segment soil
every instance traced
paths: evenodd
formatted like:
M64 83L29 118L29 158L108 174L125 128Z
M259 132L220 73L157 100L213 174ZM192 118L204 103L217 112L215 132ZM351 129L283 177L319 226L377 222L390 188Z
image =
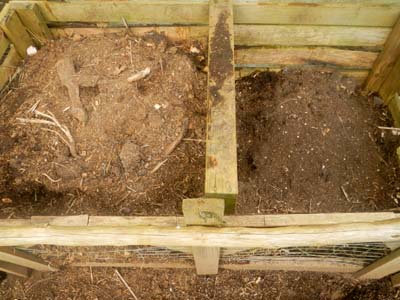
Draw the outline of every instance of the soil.
M391 121L379 98L361 96L354 81L336 74L304 71L287 70L280 73L256 73L237 82L238 147L239 195L236 210L238 214L270 213L315 213L381 211L398 207L400 185L396 178L400 175L395 150L399 143L400 139L389 131L382 131L376 126L393 126Z
M170 43L163 35L150 34L142 38L125 35L110 34L90 37L74 36L70 39L62 39L48 44L26 62L17 85L6 95L1 104L0 137L3 142L0 148L0 195L3 200L0 204L0 217L28 217L32 215L60 215L82 213L102 215L173 215L181 212L180 204L183 198L200 196L203 191L206 106L206 74L197 70L189 49L191 45ZM79 91L81 103L89 118L83 123L84 118L74 118L73 112L76 107L67 88L70 84L60 77L57 67L61 59L69 59L73 62L72 79ZM58 121L70 131L76 145L77 157L73 156L58 134L67 139L57 127L31 123L32 119L47 119L31 111L36 107L37 111L55 116ZM146 68L150 68L150 75L131 83L126 79ZM23 123L18 118L31 119Z
M180 270L126 269L120 268L119 272L137 297L142 300L151 299L249 299L312 300L389 300L400 299L400 290L391 288L388 279L360 284L348 278L336 275L308 273L284 272L229 271L224 269L216 276L197 276L193 270ZM47 300L60 299L93 300L130 299L134 298L120 280L113 268L67 268L55 273L36 273L27 280L16 279L10 276L0 284L0 297L5 300L18 299Z

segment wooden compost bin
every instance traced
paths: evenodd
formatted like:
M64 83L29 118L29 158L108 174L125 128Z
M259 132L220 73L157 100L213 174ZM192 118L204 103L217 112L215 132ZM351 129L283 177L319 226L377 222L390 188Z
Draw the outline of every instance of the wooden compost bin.
M317 70L337 71L354 78L365 87L366 92L376 92L382 97L392 113L396 126L400 126L400 100L397 94L400 89L400 3L396 0L238 0L231 0L85 1L12 1L3 8L0 19L3 34L0 39L0 86L5 89L26 55L26 49L33 44L39 45L45 40L78 33L82 35L125 30L128 25L131 32L138 35L151 31L163 32L171 39L208 40L208 100L206 174L204 198L198 199L185 199L183 205L183 217L108 217L86 216L54 217L33 217L29 219L4 219L0 221L0 269L26 277L28 268L55 271L46 262L12 247L37 244L67 246L127 246L138 245L166 247L181 250L193 256L198 274L217 273L221 252L241 252L237 249L272 249L289 247L318 247L360 243L367 246L380 243L393 250L388 256L378 259L367 267L336 261L293 258L285 263L266 260L244 264L224 263L221 267L233 269L275 269L348 272L359 278L380 278L400 271L400 224L400 218L393 212L288 215L224 216L224 210L232 212L238 191L236 147L235 77L257 70L279 70L285 67L310 68ZM394 284L399 284L399 275L393 277ZM151 267L174 267L162 265L151 264Z

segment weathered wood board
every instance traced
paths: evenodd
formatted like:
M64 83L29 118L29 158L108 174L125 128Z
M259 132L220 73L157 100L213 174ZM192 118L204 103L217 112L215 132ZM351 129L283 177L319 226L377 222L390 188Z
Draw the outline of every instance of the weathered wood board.
M237 159L236 124L235 91L234 54L233 27L233 19L231 1L227 0L222 1L216 0L210 0L210 23L208 61L208 88L207 92L208 102L207 127L206 158L205 193L205 197L216 198L222 198L226 199L225 206L226 211L231 212L234 210L235 200L238 190Z

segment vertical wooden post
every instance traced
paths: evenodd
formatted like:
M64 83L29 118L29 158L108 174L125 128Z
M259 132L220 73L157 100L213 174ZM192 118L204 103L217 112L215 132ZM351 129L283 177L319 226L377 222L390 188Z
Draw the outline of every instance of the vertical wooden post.
M14 7L23 25L27 28L29 32L37 43L37 44L42 45L44 42L52 37L52 35L41 13L40 9L38 5L34 3L13 3L13 7Z
M395 288L399 288L400 286L400 272L398 273L397 273L391 277L392 286Z
M229 212L234 212L235 201L238 191L237 164L236 122L235 93L234 52L233 29L233 12L231 0L209 0L209 41L208 64L208 105L207 128L206 163L205 193L206 197L225 198L225 210Z
M200 225L213 226L217 225L221 226L223 223L224 207L225 199L203 198L198 198L196 199L184 199L183 201L182 208L186 225ZM195 262L197 274L200 275L208 275L217 274L218 270L220 253L220 247L193 247L192 250Z
M388 37L383 50L376 60L366 82L365 89L370 92L376 92L380 91L382 85L392 70L396 62L400 57L400 17Z
M360 279L379 279L384 277L395 273L400 271L400 249L394 251L390 254L376 261L370 265L359 271L354 274L354 277Z
M0 28L2 29L9 40L14 45L17 52L21 57L25 58L27 54L26 50L29 46L33 45L33 42L25 28L15 10L9 9L9 3L3 9L0 14Z

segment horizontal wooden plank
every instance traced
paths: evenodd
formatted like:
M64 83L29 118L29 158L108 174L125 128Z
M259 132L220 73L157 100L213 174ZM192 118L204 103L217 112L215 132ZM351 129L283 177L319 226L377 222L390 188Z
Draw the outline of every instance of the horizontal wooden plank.
M322 66L314 65L316 66L310 65L305 65L301 66L295 66L295 68L300 69L312 70L316 72L325 72L327 73L338 72L344 76L353 79L357 84L362 85L365 81L369 73L369 70L354 70L356 71L345 69L331 68ZM247 76L257 71L258 72L266 71L277 72L281 71L284 68L264 68L255 66L251 68L237 68L235 72L236 78L239 78Z
M379 279L384 277L395 273L400 272L400 249L399 249L382 258L378 260L354 274L354 277L360 279Z
M235 25L235 45L250 46L276 45L281 46L346 46L369 47L382 47L391 30L390 28L360 27L324 26L270 25Z
M314 25L334 25L392 27L400 11L400 6L395 2L378 3L374 2L359 2L347 1L339 2L325 1L317 2L319 5L310 5L310 3L270 1L236 1L234 8L234 24L291 24ZM65 1L61 2L55 1L20 1L16 3L38 3L45 18L49 22L73 22L106 23L110 22L121 23L122 16L129 24L208 24L208 1L151 1L137 0L135 1Z
M400 240L400 219L365 223L349 223L318 226L314 225L304 226L292 226L268 228L222 227L221 228L196 226L182 227L128 226L42 226L38 225L9 227L5 226L0 226L0 246L11 246L40 244L72 246L116 246L139 245L191 247L239 247L250 248L254 247L269 248L332 245L351 243L380 242L392 242Z
M2 261L0 261L0 271L1 271L18 276L25 278L27 278L29 274L29 269L26 268L21 266L6 262Z
M11 45L8 53L4 61L0 66L0 89L2 89L9 81L17 70L19 64L21 63L22 59L19 55L15 49L13 45Z
M52 267L40 258L35 256L31 254L14 248L8 247L0 247L0 261L5 261L9 263L40 271L57 271L57 269Z
M326 47L310 47L288 48L275 48L254 47L250 48L246 48L236 49L235 54L236 67L244 67L252 65L256 65L259 67L266 67L273 68L285 66L294 66L309 65L328 66L334 68L338 68L342 69L346 68L353 69L360 69L367 70L371 68L379 53L364 51L348 50Z
M238 216L232 215L223 217L224 222L222 226L235 227L273 227L290 226L313 225L320 225L349 223L372 222L396 219L400 217L398 214L391 212L379 212L375 213L341 213L319 214L296 214L274 215L246 215ZM146 226L169 227L179 227L184 226L184 217L172 216L90 216L88 221L86 215L80 216L34 216L30 219L0 219L0 226L8 227L17 226L46 225L81 226L112 226L116 227L121 226Z

